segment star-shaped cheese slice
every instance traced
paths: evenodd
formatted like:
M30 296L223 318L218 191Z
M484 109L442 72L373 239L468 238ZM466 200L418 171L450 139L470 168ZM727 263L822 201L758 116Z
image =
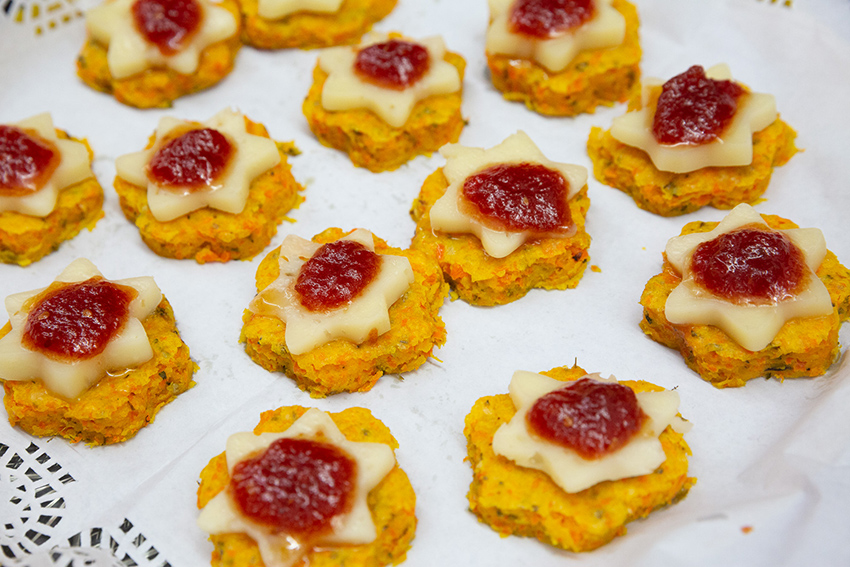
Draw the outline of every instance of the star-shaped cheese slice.
M201 10L201 21L198 29L180 51L171 55L164 55L156 45L148 42L138 30L134 22L132 7L136 0L108 0L86 13L86 25L91 38L107 46L107 63L109 71L114 79L123 79L153 67L167 66L182 74L192 74L197 70L201 53L210 45L228 39L238 32L238 23L233 14L216 3L206 0L198 0Z
M488 54L496 54L532 60L537 62L548 70L556 73L564 70L580 51L613 47L622 44L625 36L625 18L611 6L612 0L594 0L595 13L590 20L578 27L552 38L542 39L531 37L511 31L509 20L511 9L516 0L489 0L490 14L490 24L487 31L485 47Z
M347 513L331 518L333 532L312 543L316 546L329 545L359 545L371 543L377 534L367 502L368 493L395 467L395 458L392 449L387 445L379 443L348 441L327 413L311 408L306 412L285 431L280 433L262 433L258 435L249 432L233 434L227 441L226 454L228 469L230 473L238 462L268 448L271 443L281 438L299 438L331 443L344 451L356 461L357 476L353 505ZM294 564L309 550L302 542L288 534L275 534L263 526L243 516L227 490L223 490L208 502L201 511L197 521L200 528L209 534L245 533L257 543L264 563L268 567L288 567Z
M444 60L446 48L442 38L437 36L415 41L404 38L400 39L421 45L427 49L429 56L429 68L419 80L402 90L386 88L364 81L353 70L358 51L371 45L388 41L391 37L372 33L361 45L327 48L320 54L318 65L328 76L323 86L321 102L324 109L330 111L344 111L364 108L371 111L392 127L401 127L406 123L416 103L430 96L449 94L459 91L461 87L460 74L454 66Z
M516 232L489 228L474 217L466 214L460 204L464 182L469 177L496 165L528 163L538 164L559 172L567 183L567 202L585 186L587 179L587 169L581 166L555 162L547 159L525 132L519 130L498 145L488 149L450 144L441 147L440 152L447 160L443 172L449 184L444 194L435 202L430 211L431 226L433 230L448 233L467 233L475 235L480 240L485 251L492 257L499 258L507 256L528 240L539 236L529 231ZM568 237L573 235L566 233L560 236Z
M147 188L148 207L157 221L166 222L201 208L207 207L235 214L241 213L247 201L251 184L255 178L280 163L280 155L274 142L268 138L247 133L243 114L225 108L204 123L194 123L170 117L162 117L156 130L154 145L149 149L118 157L115 162L117 175L132 184ZM212 128L224 134L235 150L221 179L216 180L216 184L200 190L190 191L178 191L160 186L148 178L147 169L150 161L175 129L183 129L193 125L199 128Z
M711 325L718 327L745 349L755 351L765 348L775 337L787 320L798 317L812 317L828 315L833 311L830 295L824 284L815 274L826 254L825 240L821 231L815 228L778 230L770 229L759 214L748 204L739 204L710 232L693 233L672 238L668 242L665 252L667 260L684 279L669 295L665 305L665 316L672 324ZM804 275L804 289L794 296L772 304L735 303L716 296L696 284L689 268L692 255L699 244L710 241L720 235L750 225L758 225L761 230L784 233L802 253L808 270Z
M108 280L114 284L135 289L138 295L129 303L129 315L124 325L116 332L103 352L87 359L67 361L57 360L23 346L22 341L29 311L35 304L29 300L42 292L45 288L15 294L7 297L5 303L12 329L0 342L0 379L15 381L41 380L49 391L68 399L75 399L109 372L123 372L149 360L154 355L142 322L159 304L162 298L161 292L152 277L136 277L118 280ZM56 278L55 282L71 283L82 282L102 275L90 260L80 258L73 262Z
M753 134L770 125L777 117L776 103L773 95L748 91L739 98L736 114L719 138L704 144L660 144L655 138L652 129L655 112L655 103L650 104L653 91L661 88L664 82L659 79L648 78L643 82L642 99L642 108L613 119L610 131L612 136L622 143L645 151L657 169L676 173L685 173L712 166L720 167L749 165L753 158ZM718 64L706 70L706 77L716 80L733 80L728 65Z
M281 245L279 258L280 276L259 294L250 304L249 309L258 314L276 317L285 323L285 344L290 353L294 355L302 354L341 337L359 345L373 336L379 336L390 330L389 307L403 295L415 279L409 260L402 256L382 254L378 274L356 297L341 307L325 311L310 311L303 306L294 287L302 267L323 245L289 234ZM342 239L356 241L374 252L373 234L363 229L357 229Z
M677 416L679 401L678 393L671 390L655 392L637 392L636 396L641 409L647 417L642 427L628 443L616 451L592 460L582 458L578 453L571 449L544 439L529 432L526 416L539 398L571 383L553 379L543 375L525 371L516 371L513 376L509 388L509 394L517 412L508 423L503 424L496 432L493 441L493 449L495 453L513 461L520 466L544 471L559 487L569 493L578 492L603 481L615 480L648 474L654 471L666 458L658 437L669 424L678 432L685 433L691 425ZM604 381L597 373L586 377L599 381ZM612 377L608 381L617 382Z
M90 166L88 150L83 143L57 137L50 113L43 113L10 125L37 134L37 136L53 145L60 154L60 162L42 188L32 193L20 196L0 196L0 212L11 211L38 217L46 217L54 210L59 191L94 176Z
M294 13L299 12L303 12L320 13L325 14L338 12L342 4L342 0L259 0L258 5L258 15L262 18L268 20L277 20Z

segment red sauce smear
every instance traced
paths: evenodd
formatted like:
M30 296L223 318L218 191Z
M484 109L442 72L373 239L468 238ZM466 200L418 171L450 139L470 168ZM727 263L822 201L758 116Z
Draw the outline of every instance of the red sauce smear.
M242 512L249 518L271 528L276 532L296 536L317 536L331 531L330 519L349 510L353 499L357 472L356 463L347 453L333 445L305 439L283 438L275 441L260 455L240 461L234 467L230 483L231 493Z
M573 226L567 199L568 185L561 173L538 164L521 163L495 165L467 178L462 186L462 194L466 201L474 206L474 210L485 223L496 230L545 232L565 232Z
M429 69L429 54L427 49L419 44L394 39L388 41L371 45L360 50L355 58L354 69L356 74L361 78L366 81L379 86L395 90L403 90L420 80Z
M0 195L7 196L21 196L29 194L41 189L53 173L61 160L58 149L51 143L34 134L31 134L20 128L6 125L0 125Z
M702 66L693 66L685 72L667 81L663 86L658 100L653 122L653 133L657 141L662 144L703 144L718 138L733 119L737 110L739 98L746 92L742 87L733 81L708 79Z
M168 56L175 54L190 40L200 27L202 16L202 10L197 0L136 0L132 6L132 11L135 25L137 29L147 41L156 46L163 55Z
M611 453L623 446L640 430L646 417L638 404L634 391L625 385L598 381L587 378L583 378L565 387L551 392L538 399L527 414L527 422L532 432L545 439L574 450L584 459L596 459Z
M296 281L295 288L300 297L301 304L310 311L323 311L340 307L355 298L377 276L380 266L380 256L359 243L349 240L341 240L325 244L302 266Z
M148 165L148 175L152 181L165 188L173 187L192 191L209 187L220 177L227 167L234 152L234 148L224 135L215 129L205 128L190 131L170 141L157 151Z
M94 277L83 282L71 283L49 292L33 306L27 317L22 342L25 347L56 359L69 360L86 360L100 354L129 317L129 304L137 295L134 289L114 284L99 277Z
M591 19L595 13L594 0L519 0L513 4L509 14L509 29L514 33L540 39L552 38L579 27Z
M714 294L735 302L763 303L773 303L789 297L802 287L805 273L805 259L799 248L783 233L752 228L744 228L722 234L712 240L699 244L691 257L690 267L695 283Z

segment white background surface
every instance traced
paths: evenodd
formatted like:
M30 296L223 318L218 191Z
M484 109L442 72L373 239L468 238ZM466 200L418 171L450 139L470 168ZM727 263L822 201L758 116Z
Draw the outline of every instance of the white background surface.
M75 76L74 61L85 35L80 18L36 38L29 28L0 19L0 122L13 122L47 109L58 127L89 140L96 154L95 171L106 192L105 219L30 268L0 265L0 296L45 286L74 258L88 256L109 279L152 274L174 308L180 331L199 367L195 387L161 410L155 422L123 445L93 448L60 440L35 440L78 481L64 487L65 511L51 544L66 545L67 537L92 527L111 529L129 519L172 566L207 565L212 546L195 526L195 490L199 472L233 432L251 430L264 410L296 404L333 411L364 405L389 426L401 445L396 457L416 489L419 526L405 565L553 565L573 561L589 565L850 565L846 505L850 498L850 368L837 365L825 376L814 380L753 381L741 389L716 390L687 368L678 354L644 337L638 326L642 313L638 300L646 280L660 271L663 245L690 220L719 220L726 213L710 208L670 220L639 210L628 196L589 179L591 260L602 272L587 271L576 290L535 292L510 305L484 309L447 301L442 311L449 339L431 362L402 378L386 375L371 392L313 400L282 375L268 373L249 360L238 342L242 312L254 294L254 273L259 260L206 265L158 258L142 243L135 228L122 217L112 185L114 157L141 149L162 115L204 120L228 104L267 126L274 139L294 140L303 153L289 161L307 199L280 228L269 250L291 232L307 238L330 226L367 228L396 246L407 247L415 227L407 212L425 177L444 163L440 156L420 157L395 172L376 174L352 167L345 155L317 144L299 110L310 83L317 52L241 50L234 72L216 88L178 100L171 110L139 111L86 88ZM505 392L515 369L539 371L576 362L589 371L679 388L682 415L692 421L690 474L699 480L685 501L628 526L628 534L589 554L561 552L529 538L501 538L467 511L466 494L471 477L462 432L464 418L477 398ZM729 63L734 76L758 91L775 94L781 116L798 131L802 152L776 171L758 211L786 216L801 226L822 228L828 246L846 266L850 260L847 220L850 209L850 112L850 4L844 0L797 0L791 10L755 0L639 0L644 75L668 78L695 64ZM591 166L584 147L591 125L608 126L624 105L575 118L544 118L502 98L489 83L482 49L488 12L484 0L400 0L398 8L375 29L401 31L413 38L442 33L449 48L467 58L463 113L469 122L459 140L466 145L491 147L518 129L527 131L550 159ZM20 451L32 439L6 422L0 418L0 440ZM0 518L13 513L5 493L0 493Z

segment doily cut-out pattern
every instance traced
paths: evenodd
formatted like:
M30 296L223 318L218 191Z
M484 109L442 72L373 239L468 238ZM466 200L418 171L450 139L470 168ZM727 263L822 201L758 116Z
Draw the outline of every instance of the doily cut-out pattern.
M54 565L65 567L173 567L128 518L113 528L94 527L65 538L76 526L69 526L67 516L72 515L70 508L66 511L65 487L77 481L69 472L38 444L32 442L25 448L17 448L0 441L0 564L4 567L50 567Z
M38 36L66 25L76 20L82 20L85 11L97 4L97 0L0 0L0 23L7 22L23 26L32 30L33 35Z
M56 527L64 517L65 500L61 493L63 486L76 481L68 472L37 444L32 443L24 450L15 450L5 443L0 443L0 495L2 508L11 512L4 512L2 519L3 530L0 534L0 558L14 558L37 551L53 539Z
M170 563L162 557L160 553L131 521L125 518L121 524L114 530L108 531L102 528L94 528L76 534L67 540L73 548L86 549L98 549L109 550L116 559L116 565L123 566L158 567L173 567ZM99 562L96 567L102 567Z

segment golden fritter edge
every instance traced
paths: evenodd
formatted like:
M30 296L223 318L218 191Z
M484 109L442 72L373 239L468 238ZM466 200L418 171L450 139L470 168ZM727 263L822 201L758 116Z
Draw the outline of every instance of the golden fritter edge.
M328 75L317 64L313 72L314 81L301 108L312 131L323 145L339 150L347 154L355 166L378 172L394 170L420 154L429 155L447 143L457 142L465 123L461 114L462 88L457 92L443 95L435 95L419 101L414 107L406 123L400 128L392 127L369 110L361 109L331 112L324 109L321 103L321 93ZM466 62L459 54L447 51L443 59L458 69L462 85ZM398 33L390 37L400 37Z
M492 443L496 430L517 412L508 394L480 398L465 419L464 431L473 478L468 495L470 510L483 522L503 536L514 535L536 538L544 543L570 551L591 551L626 533L627 522L647 516L653 511L681 500L696 482L696 478L687 477L689 448L682 435L668 426L659 437L667 459L653 473L614 481L604 481L577 493L568 493L559 487L542 471L522 467L493 452ZM587 374L581 367L557 367L541 374L566 382L576 380ZM659 391L664 389L644 381L619 381L635 391Z
M59 248L62 243L73 238L85 228L91 231L104 215L102 208L105 195L95 175L89 178L62 189L58 192L56 206L50 214L44 217L38 217L11 211L0 212L0 262L27 266ZM86 139L80 139L72 137L62 130L56 129L56 137L84 144L88 153L90 166L93 160L93 153Z
M241 213L235 214L204 207L172 220L163 222L156 220L148 208L146 188L134 185L120 177L115 177L114 184L124 216L136 225L145 244L159 256L178 259L194 259L201 264L208 262L226 262L232 260L249 260L262 252L277 232L277 226L287 218L286 214L304 200L300 193L305 189L293 178L287 156L300 153L293 143L275 142L282 162L252 181L245 207ZM256 136L270 137L264 126L245 117L246 131ZM155 138L151 137L147 148L151 148Z
M109 71L107 61L107 46L88 37L77 59L77 75L83 82L94 90L113 95L118 102L141 109L154 108L169 108L177 98L209 88L222 80L232 71L236 57L241 46L241 20L238 1L230 0L219 0L218 5L226 9L234 15L238 30L230 38L210 45L201 52L197 70L191 74L182 74L169 67L153 67L123 79L114 79Z
M545 238L528 241L504 258L494 258L487 254L476 236L468 234L448 234L436 233L430 227L430 208L445 192L449 184L441 168L426 178L419 195L412 205L410 213L417 226L410 247L424 253L438 262L454 293L463 300L473 305L490 306L506 304L521 298L532 289L563 290L577 286L589 262L590 237L585 230L585 218L590 205L586 185L569 203L571 216L577 227L577 233L568 239Z
M133 437L139 430L153 421L159 409L196 384L191 377L198 366L191 360L189 349L180 337L170 304L164 297L155 310L142 322L154 353L153 358L138 367L120 375L108 374L74 400L68 400L50 393L40 381L4 381L4 402L11 426L17 426L33 436L61 436L72 442L82 441L90 445L103 445L121 442ZM12 328L8 322L0 331L0 337L5 336Z
M385 241L375 237L375 251L380 254L407 256L416 278L405 294L389 308L391 327L390 331L358 345L348 340L338 339L299 355L292 355L285 347L285 324L275 317L257 315L245 309L240 342L245 343L245 351L253 361L270 372L283 372L314 397L321 397L340 392L369 391L382 375L408 372L424 364L432 354L434 348L443 345L446 339L445 325L439 315L439 310L448 294L448 288L437 265L420 252L389 247ZM258 268L256 279L258 292L262 290L279 276L279 246L265 257ZM325 243L337 240L349 233L337 228L329 228L313 238L314 242Z
M240 5L242 13L242 40L245 44L262 49L300 48L305 49L319 48L355 42L377 22L389 15L397 4L397 0L344 0L337 12L329 14L309 12L297 12L286 16L278 20L266 20L258 16L258 0L241 0Z
M593 113L598 105L612 106L616 103L628 100L639 87L641 73L640 62L642 55L638 34L639 22L636 6L624 0L614 0L612 6L626 18L626 29L624 41L620 46L603 49L581 51L565 69L559 72L551 72L533 61L500 54L487 54L487 62L493 86L501 92L506 100L523 102L528 108L543 115L560 116L573 116L583 113Z
M687 365L704 379L719 388L743 386L747 381L761 376L779 378L812 377L824 374L836 359L840 350L838 340L841 323L850 317L850 271L842 265L831 251L827 251L826 257L816 272L829 292L834 309L831 315L819 317L796 318L787 321L770 344L760 351L752 352L743 348L717 327L705 325L673 325L664 316L667 297L682 280L664 258L663 272L648 280L640 300L644 315L639 325L646 335L663 345L680 351ZM694 221L685 225L680 234L711 231L719 223ZM768 225L776 229L798 228L793 222L775 215L761 215Z
M337 567L341 565L354 565L366 567L380 567L384 565L402 563L414 537L417 520L415 514L415 494L405 472L397 465L368 495L367 502L378 534L376 540L370 544L334 547L310 551L295 567ZM380 442L396 449L398 444L387 427L365 408L350 408L338 413L330 413L331 417L347 439L356 442ZM255 541L244 533L210 535L213 546L211 561L212 567L258 567L264 565ZM201 473L197 496L197 507L202 508L217 494L226 488L229 482L225 452L210 460ZM255 434L284 431L309 409L297 405L263 412L260 422L254 430Z

